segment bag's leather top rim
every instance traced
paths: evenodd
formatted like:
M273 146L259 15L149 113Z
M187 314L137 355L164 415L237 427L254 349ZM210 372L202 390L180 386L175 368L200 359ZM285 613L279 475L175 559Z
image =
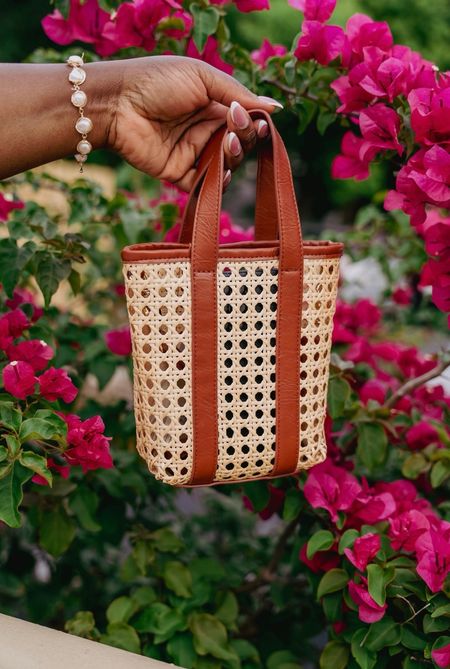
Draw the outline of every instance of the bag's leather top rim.
M122 249L121 256L124 263L136 263L184 260L191 258L191 244L186 244L162 242L163 243L144 243L129 245ZM279 241L254 242L250 241L227 244L219 246L219 259L261 259L279 257ZM303 252L305 257L321 257L325 258L340 257L343 251L343 243L319 240L315 241L306 240L303 244Z

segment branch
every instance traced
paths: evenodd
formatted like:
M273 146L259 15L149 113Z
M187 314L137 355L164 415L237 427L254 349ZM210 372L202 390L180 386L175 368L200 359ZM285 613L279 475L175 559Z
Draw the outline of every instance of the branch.
M276 544L271 558L267 566L263 568L258 576L253 580L243 584L235 590L238 592L250 592L257 589L263 585L271 582L284 553L287 544L291 536L294 532L300 520L300 514L287 524L279 538Z
M406 395L433 379L439 377L450 365L450 352L448 352L436 366L427 372L419 376L409 380L394 392L392 396L384 403L383 408L390 409L401 399Z

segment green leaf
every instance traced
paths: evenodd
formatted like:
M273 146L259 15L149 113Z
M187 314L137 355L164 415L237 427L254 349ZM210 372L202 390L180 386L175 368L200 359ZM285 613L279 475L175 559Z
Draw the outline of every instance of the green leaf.
M102 643L113 646L136 654L140 653L140 640L135 630L128 624L121 622L116 622L114 623L110 623L107 628L107 634L100 637L101 644Z
M47 458L46 458L31 451L22 451L19 457L20 463L25 467L31 470L35 473L38 474L44 478L51 487L52 484L52 472L48 469L47 462Z
M314 533L307 543L307 549L306 551L308 560L312 558L317 552L329 550L334 543L335 539L333 534L328 530L320 530Z
M34 242L27 242L20 248L14 240L7 238L0 240L0 282L8 297L12 297L14 289L19 281L21 272L34 253L36 248Z
M93 613L90 611L78 611L74 617L66 622L64 627L65 631L70 634L86 638L90 638L95 629L95 621Z
M227 632L223 623L214 616L207 613L193 613L190 618L189 624L193 637L195 650L200 655L205 655L209 654L218 659L225 660L234 660L238 657L229 649L228 644Z
M172 636L175 632L185 629L185 624L180 614L165 604L159 602L155 602L138 614L133 621L133 625L136 630L141 633L149 633L161 635L168 635Z
M20 428L19 436L22 443L31 439L56 440L64 438L67 432L67 428L65 422L58 416L49 411L41 410L36 412L35 417L24 420Z
M5 440L7 444L8 448L8 452L11 459L15 459L19 453L21 449L21 445L19 439L11 434L5 434Z
M243 488L244 495L246 495L251 502L254 512L258 513L264 509L268 504L270 500L270 492L266 482L264 481L255 481L246 484Z
M330 125L335 121L337 117L336 113L330 111L325 109L321 109L318 115L316 123L317 125L317 129L320 135L324 135L325 132Z
M343 555L346 548L352 548L355 541L359 536L359 532L354 529L347 529L342 535L339 542L338 551L340 555Z
M191 596L192 592L192 575L188 568L180 562L176 561L170 561L165 564L163 572L163 578L167 587L181 597L187 598Z
M411 479L417 479L420 475L428 470L429 464L426 458L420 453L413 453L405 459L402 465L402 473L406 478Z
M369 471L372 471L385 462L387 455L387 447L388 443L386 434L381 424L377 423L359 423L357 427L358 438L357 439L357 455L361 462L366 466Z
M339 376L335 377L331 377L329 382L328 391L328 410L332 418L335 419L342 417L345 406L351 394L351 390L350 386L346 380Z
M423 621L423 630L425 634L429 634L439 632L447 631L449 626L447 618L441 618L433 619L430 614L425 614Z
M82 527L89 532L97 532L102 528L95 520L94 516L97 509L99 500L97 494L92 490L85 486L78 486L74 493L69 499L69 506L71 510L76 516Z
M385 647L397 645L400 641L401 637L401 626L395 622L392 618L387 616L375 623L371 624L366 638L365 645L368 650L373 652L377 652L381 650Z
M189 633L178 633L167 642L167 649L168 653L176 664L187 669L192 669L197 655L194 648L192 637Z
M350 653L349 646L333 640L327 643L320 657L319 665L321 669L346 669Z
M289 522L295 519L299 514L303 504L303 499L300 491L294 488L290 488L286 493L284 503L282 516L284 521Z
M11 430L15 432L19 431L22 420L22 413L18 410L17 410L12 402L0 402L0 424L4 426L7 430Z
M430 479L432 487L436 488L443 484L450 476L450 461L442 460L434 464L431 470Z
M419 633L416 628L412 625L405 625L402 627L401 642L406 648L415 651L422 651L426 648L427 642Z
M173 531L167 528L162 528L153 532L151 536L155 543L155 549L161 552L178 553L184 546L183 542L176 536Z
M72 268L72 269L69 275L68 280L74 295L78 295L80 291L81 287L81 277L79 273L80 272L78 272Z
M153 588L149 586L143 586L138 588L132 593L131 597L136 604L138 608L150 605L156 601L156 594Z
M342 596L341 592L336 592L324 596L321 601L323 610L326 617L328 621L332 623L337 622L342 619Z
M441 606L439 606L431 613L431 617L433 618L437 618L441 616L445 616L450 617L450 602L449 604L445 604Z
M220 603L215 613L215 616L228 627L234 626L238 616L239 608L237 599L233 592L227 590L225 593L221 593Z
M69 276L72 268L69 260L60 258L46 251L40 251L35 254L35 260L34 267L36 280L43 295L46 309L50 305L51 299L54 294L57 290L61 282Z
M300 665L297 660L296 656L290 651L284 650L274 652L270 655L267 661L267 669L279 669L287 665L291 665L297 667L300 669Z
M106 611L106 617L109 623L114 623L123 622L127 623L130 618L136 611L136 604L130 597L122 596L111 602Z
M75 535L75 527L72 521L62 507L58 507L54 509L42 511L40 518L40 545L52 555L58 557L68 549Z
M255 646L246 640L244 639L233 639L229 642L232 649L238 656L240 660L248 660L259 665L260 665L259 653Z
M12 527L19 527L21 523L21 517L19 511L19 507L23 498L23 484L32 477L32 473L29 469L24 467L19 462L15 461L8 465L7 470L0 479L0 520Z
M342 569L334 568L324 574L319 584L317 592L317 599L321 599L324 595L342 590L347 585L349 578L348 574Z
M352 636L351 645L351 653L361 669L375 669L377 658L376 654L370 651L362 644L367 631L365 628L357 630Z
M370 595L379 606L384 606L386 599L386 587L394 578L395 574L395 570L393 567L385 568L377 564L370 564L367 566L368 578L368 590Z
M210 6L206 7L202 7L195 3L190 5L189 9L193 16L194 22L193 36L194 42L199 52L202 53L208 37L216 32L219 23L220 15L219 11L214 7Z
M8 450L5 446L1 445L0 446L0 463L5 461L8 456Z

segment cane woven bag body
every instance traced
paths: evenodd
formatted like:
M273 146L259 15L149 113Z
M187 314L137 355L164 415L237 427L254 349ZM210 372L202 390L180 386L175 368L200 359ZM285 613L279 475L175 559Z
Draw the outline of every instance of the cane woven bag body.
M138 451L156 478L173 485L190 486L237 482L287 475L317 464L326 457L324 427L332 328L342 244L323 241L303 242L288 157L283 143L269 115L256 109L250 115L267 120L271 137L259 150L254 242L218 245L224 167L223 149L226 127L217 131L202 155L182 226L179 243L146 243L127 246L122 252L128 311L131 329L134 372L134 397Z

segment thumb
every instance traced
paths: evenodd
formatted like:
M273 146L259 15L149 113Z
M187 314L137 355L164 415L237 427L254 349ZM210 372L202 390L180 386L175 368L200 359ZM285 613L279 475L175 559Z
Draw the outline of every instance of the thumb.
M200 66L200 75L206 88L207 94L210 99L229 107L233 101L236 101L242 106L247 109L258 108L271 113L277 108L283 108L283 104L272 98L264 96L258 96L248 89L233 77L220 70L208 64L199 62Z

